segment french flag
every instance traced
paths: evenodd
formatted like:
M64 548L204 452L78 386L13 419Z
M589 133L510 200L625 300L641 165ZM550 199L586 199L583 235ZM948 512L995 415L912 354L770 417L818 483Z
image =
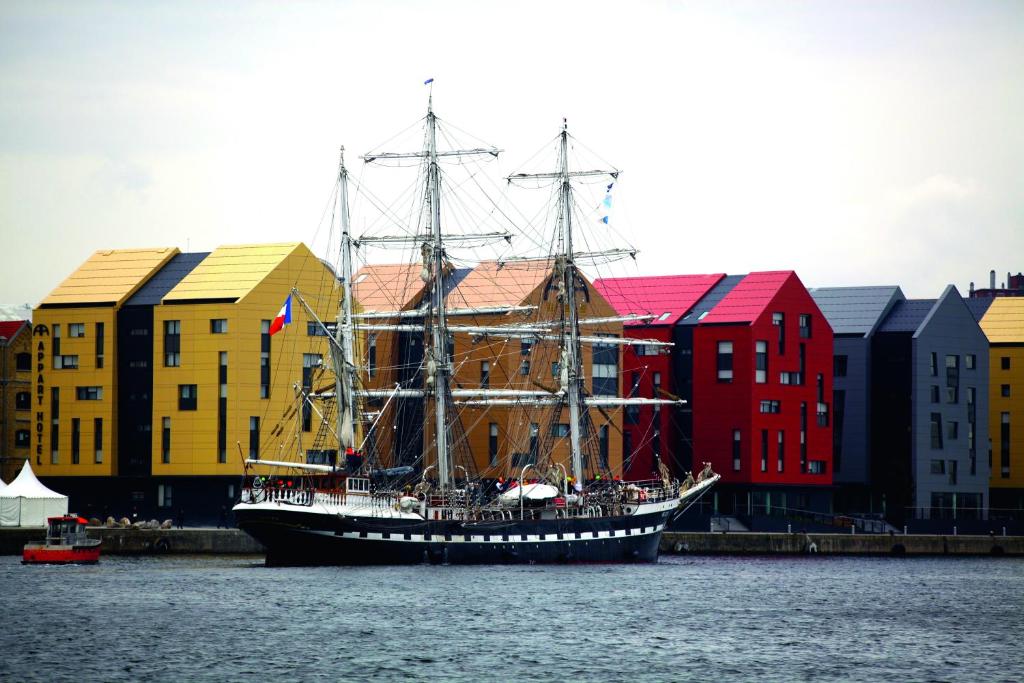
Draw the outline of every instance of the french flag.
M290 323L292 318L291 313L291 297L290 293L277 315L271 323L269 330L269 335L272 336L283 329L284 326Z

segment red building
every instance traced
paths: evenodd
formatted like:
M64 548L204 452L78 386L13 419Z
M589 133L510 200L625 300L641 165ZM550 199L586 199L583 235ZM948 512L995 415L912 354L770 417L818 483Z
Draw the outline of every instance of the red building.
M723 278L724 274L624 278L607 278L594 281L595 289L622 315L653 316L649 319L625 324L624 335L631 338L673 342L676 323ZM624 478L630 480L649 479L657 472L657 461L665 462L677 476L682 476L692 467L688 448L682 447L690 415L690 405L676 407L648 406L625 407L623 420ZM677 382L673 366L677 363L673 347L652 346L624 346L623 357L623 391L626 396L654 398L689 398L689 385Z
M641 396L668 395L687 400L686 406L657 412L648 406L625 416L627 477L646 478L659 457L679 473L710 461L723 478L714 495L714 511L753 516L799 510L829 511L831 504L833 331L794 271L777 271L736 276L712 275L607 279L594 284L620 314L650 314L653 320L627 325L627 336L673 341L674 346L651 353L649 347L634 347L623 353L624 390Z

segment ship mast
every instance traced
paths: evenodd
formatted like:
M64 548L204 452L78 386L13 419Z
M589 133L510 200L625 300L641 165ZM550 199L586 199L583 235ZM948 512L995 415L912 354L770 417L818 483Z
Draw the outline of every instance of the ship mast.
M426 198L428 203L431 240L423 246L424 272L428 271L428 259L432 290L431 294L433 313L431 347L427 364L427 385L432 388L435 417L435 444L439 484L442 491L451 484L451 464L448 443L448 428L446 415L449 375L447 361L447 335L443 278L445 256L442 239L440 219L440 183L436 143L436 118L432 108L432 92L428 99L427 128L427 179Z
M575 296L577 277L575 262L573 258L571 186L568 165L568 144L567 121L563 118L563 127L560 137L560 158L559 179L560 185L559 208L560 242L563 251L557 255L555 267L561 272L561 287L564 293L563 302L568 316L563 311L563 321L568 324L562 335L562 389L566 392L570 414L570 444L573 475L577 481L583 481L583 471L580 426L582 371L581 373L578 316Z
M335 373L335 392L339 398L337 420L337 438L342 455L355 444L355 409L354 398L355 370L353 340L353 303L352 290L353 276L349 209L348 202L348 173L344 159L344 145L340 150L339 173L339 207L341 227L341 276L344 285L342 303L338 313L335 335L335 344L330 345Z

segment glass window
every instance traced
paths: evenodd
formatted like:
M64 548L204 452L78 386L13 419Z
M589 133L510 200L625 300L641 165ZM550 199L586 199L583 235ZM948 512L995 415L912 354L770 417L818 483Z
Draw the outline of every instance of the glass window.
M1000 384L1000 393L1001 397L1011 397L1010 385L1008 384Z
M179 367L181 362L180 353L180 337L181 323L177 320L168 320L164 322L164 365L167 367Z
M498 424L493 422L489 424L489 437L488 444L489 466L493 467L497 465L498 455L498 437L499 433L498 428Z
M836 355L834 358L834 377L847 377L848 361L848 355Z
M249 458L254 459L259 459L260 449L260 418L257 416L250 416Z
M755 383L766 383L768 371L768 341L759 340L755 342Z
M103 387L97 386L89 386L85 387L76 387L76 400L102 400L103 396Z
M614 344L607 344L595 343L592 347L592 394L596 396L618 396L618 346ZM614 335L598 335L600 336L609 337Z
M85 323L72 323L68 325L69 338L78 338L85 337Z
M18 392L15 397L15 406L16 410L27 410L31 409L31 396L30 392Z
M741 467L741 429L733 429L733 436L732 449L733 467L734 471L740 471Z
M179 386L179 404L178 408L183 411L188 410L192 411L197 409L197 385L193 384L184 384Z
M1010 370L1010 357L1000 357L1000 365L1002 370Z
M976 354L965 354L965 369L970 369L972 370L976 368Z
M811 315L807 314L799 314L799 336L802 338L811 338Z
M165 464L170 463L171 459L171 417L163 417L162 420L161 457L161 461Z
M480 366L480 386L483 388L489 388L490 370L490 361L481 361Z
M778 327L778 355L784 355L785 351L785 315L781 312L774 312L772 315L772 322L774 326Z
M719 341L717 346L718 350L717 359L717 377L719 382L731 382L733 378L733 343L730 341Z
M228 331L227 319L210 319L210 330L211 334L226 334Z
M270 320L261 320L260 327L260 399L268 399L270 395L270 381L271 377L270 368L270 353L271 349Z

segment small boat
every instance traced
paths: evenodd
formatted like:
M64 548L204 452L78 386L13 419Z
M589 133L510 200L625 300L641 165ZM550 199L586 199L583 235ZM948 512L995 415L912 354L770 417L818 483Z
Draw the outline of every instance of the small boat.
M23 564L47 564L96 563L99 559L102 539L89 539L86 534L87 519L75 515L65 515L48 518L48 532L44 543L32 542L25 544L23 551Z

